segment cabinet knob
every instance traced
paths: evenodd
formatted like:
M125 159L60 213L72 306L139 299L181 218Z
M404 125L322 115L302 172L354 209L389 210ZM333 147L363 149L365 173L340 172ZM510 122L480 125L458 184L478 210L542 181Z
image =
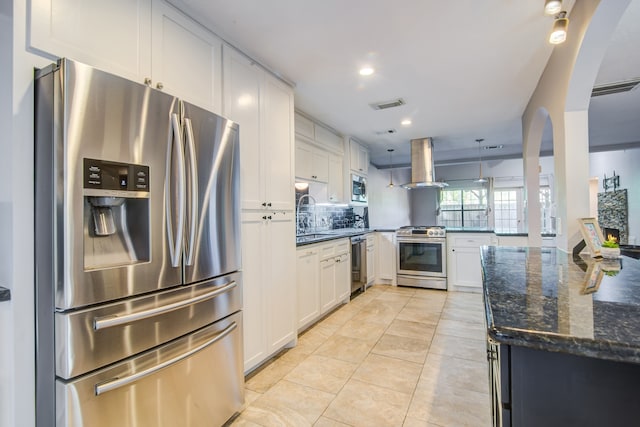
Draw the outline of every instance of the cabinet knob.
M150 86L152 83L152 79L148 77L147 76L144 80L144 84L148 86Z
M268 206L267 205L266 202L263 202L262 205L264 207Z
M266 214L265 216L262 216L263 221L264 220L268 219L267 218Z
M272 216L267 216L267 219L271 220L272 218Z
M163 84L160 82L159 81L156 85L156 88L160 90L164 89L163 88Z
M266 206L271 207L272 205L272 203L270 202L266 204L268 205Z

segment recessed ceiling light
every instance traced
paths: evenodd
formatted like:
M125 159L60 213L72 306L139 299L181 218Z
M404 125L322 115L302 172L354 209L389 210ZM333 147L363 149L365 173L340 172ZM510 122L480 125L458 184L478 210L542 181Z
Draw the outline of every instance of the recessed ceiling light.
M359 74L363 76L367 76L372 75L375 71L373 68L369 67L364 67L359 70Z
M412 121L409 119L405 119L401 121L401 125L406 126L408 126L412 124Z

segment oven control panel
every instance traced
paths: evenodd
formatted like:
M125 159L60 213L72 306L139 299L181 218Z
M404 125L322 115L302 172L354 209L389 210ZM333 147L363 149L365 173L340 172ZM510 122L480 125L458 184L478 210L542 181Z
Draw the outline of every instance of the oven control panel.
M444 227L437 226L433 226L425 227L419 226L421 227L404 227L397 230L396 233L397 236L408 237L423 237L444 238L446 235L446 231Z

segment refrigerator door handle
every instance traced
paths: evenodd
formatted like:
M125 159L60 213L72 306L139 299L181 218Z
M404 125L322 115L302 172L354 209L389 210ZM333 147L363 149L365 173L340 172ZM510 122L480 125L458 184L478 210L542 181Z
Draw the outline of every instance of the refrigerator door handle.
M198 208L198 178L197 163L192 123L188 117L183 120L185 124L188 160L190 180L190 187L189 191L191 200L190 207L190 227L187 243L187 248L186 265L192 265L195 248L196 231Z
M185 217L185 189L184 152L181 135L181 128L177 113L171 114L171 123L169 135L169 146L167 151L165 187L165 204L167 231L172 266L177 268L180 264L180 259ZM178 216L177 229L175 239L173 233L173 226L171 188L172 162L174 150L176 152L179 182L178 183Z
M94 386L95 390L95 395L98 396L109 391L125 386L157 372L162 369L174 364L191 356L209 346L224 338L235 329L237 328L237 323L233 322L225 329L204 343L184 353L149 368L128 376L120 378L116 378L103 383L97 384Z
M205 300L210 299L227 292L238 286L236 281L232 281L211 291L195 297L165 305L124 315L112 315L95 318L93 324L94 330L98 330L130 323L176 310Z

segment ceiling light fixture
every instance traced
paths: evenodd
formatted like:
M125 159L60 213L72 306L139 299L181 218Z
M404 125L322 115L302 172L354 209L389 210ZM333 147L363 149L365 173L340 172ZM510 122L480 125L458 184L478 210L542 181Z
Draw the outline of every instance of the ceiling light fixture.
M562 43L566 40L569 21L566 17L567 13L566 11L562 11L557 14L549 37L549 42L552 44L558 44Z
M401 125L406 126L408 126L412 124L412 121L409 119L405 119L401 121Z
M394 186L392 178L393 167L392 158L392 154L394 150L395 149L388 149L390 161L389 160L390 168L390 181L388 185L386 186L389 188L393 188Z
M483 178L482 174L482 170L481 149L481 144L484 139L480 138L475 140L478 142L478 147L479 167L479 178L473 181L476 183L486 183L487 179Z
M369 67L364 67L359 70L359 74L363 76L368 76L372 75L375 71L373 68Z
M547 0L545 1L544 12L547 16L548 15L552 16L558 13L562 10L562 1L560 0Z

